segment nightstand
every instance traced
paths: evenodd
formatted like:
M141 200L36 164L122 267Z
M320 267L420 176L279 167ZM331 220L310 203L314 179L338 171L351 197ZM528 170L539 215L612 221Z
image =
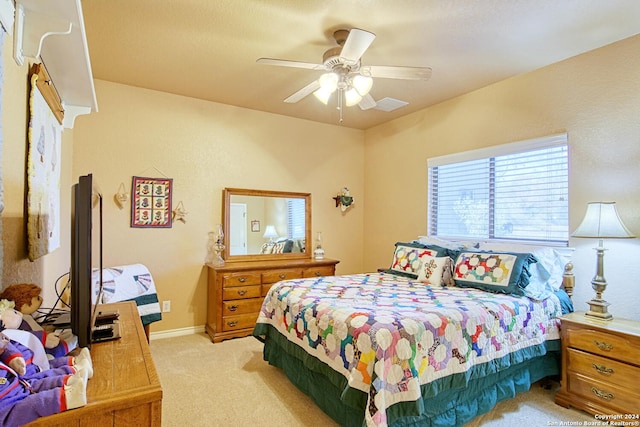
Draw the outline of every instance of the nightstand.
M562 370L561 387L555 397L555 402L562 406L580 409L595 415L632 414L637 416L640 397L640 322L617 318L607 321L585 317L585 312L575 312L562 317L561 335L562 343Z

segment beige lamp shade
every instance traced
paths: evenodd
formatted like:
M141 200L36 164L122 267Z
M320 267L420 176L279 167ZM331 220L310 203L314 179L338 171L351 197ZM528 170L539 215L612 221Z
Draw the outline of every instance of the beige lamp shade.
M277 233L276 229L274 225L267 225L265 229L265 234L264 232L263 238L267 238L272 239L277 238L279 237Z
M572 234L573 237L590 238L632 238L634 236L623 223L618 215L615 202L592 202L587 204L587 210L584 218L582 222Z

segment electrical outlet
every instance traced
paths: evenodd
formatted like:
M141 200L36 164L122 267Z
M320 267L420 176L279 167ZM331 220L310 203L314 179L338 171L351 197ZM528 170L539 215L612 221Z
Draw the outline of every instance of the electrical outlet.
M171 301L169 300L165 301L163 301L162 306L162 311L165 312L170 312L171 310Z

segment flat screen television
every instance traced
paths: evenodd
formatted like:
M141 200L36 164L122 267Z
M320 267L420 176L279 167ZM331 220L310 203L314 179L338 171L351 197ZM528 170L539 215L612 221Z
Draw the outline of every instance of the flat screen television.
M71 292L70 325L73 333L78 337L78 347L90 347L93 327L95 323L96 308L102 289L102 198L99 192L95 190L92 173L79 177L78 182L72 186L71 227L70 288ZM93 250L93 243L97 243L98 250L96 254ZM98 220L95 228L93 223L94 213ZM94 200L98 201L94 208Z

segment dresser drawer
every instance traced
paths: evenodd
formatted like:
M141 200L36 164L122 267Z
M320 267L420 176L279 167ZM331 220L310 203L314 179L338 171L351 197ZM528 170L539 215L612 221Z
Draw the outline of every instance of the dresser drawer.
M262 273L262 284L272 284L284 280L294 279L302 277L302 269L282 269L280 270L273 270L267 271Z
M308 278L313 277L330 276L334 275L335 270L335 266L319 266L317 267L311 267L304 270L304 276L302 277Z
M255 325L258 315L257 311L256 313L243 314L239 315L227 316L223 316L222 321L222 329L224 332L236 330L240 329L253 328Z
M568 378L568 388L571 393L582 396L591 401L600 403L600 404L616 410L620 413L637 413L637 406L640 399L640 395L636 394L632 394L627 390L605 382L601 382L575 373L569 373Z
M223 316L227 316L250 313L255 313L260 311L262 304L263 298L255 298L251 299L246 299L223 301L223 308L222 312Z
M223 289L223 301L235 300L240 299L257 298L261 297L261 285L254 285L252 286L238 286L226 288Z
M261 272L241 272L224 274L222 278L222 286L226 288L226 287L230 287L252 285L257 285L261 283Z
M263 284L261 288L263 298L266 297L270 290L273 285L274 287L274 283L270 283L268 284Z
M623 388L632 393L639 390L638 385L640 382L640 368L621 363L614 360L598 356L570 348L568 351L569 364L571 371L598 380L605 382L610 382Z
M632 364L639 365L638 354L640 354L640 339L616 335L596 330L585 328L576 329L569 327L566 336L568 339L568 346L606 357L612 358Z

